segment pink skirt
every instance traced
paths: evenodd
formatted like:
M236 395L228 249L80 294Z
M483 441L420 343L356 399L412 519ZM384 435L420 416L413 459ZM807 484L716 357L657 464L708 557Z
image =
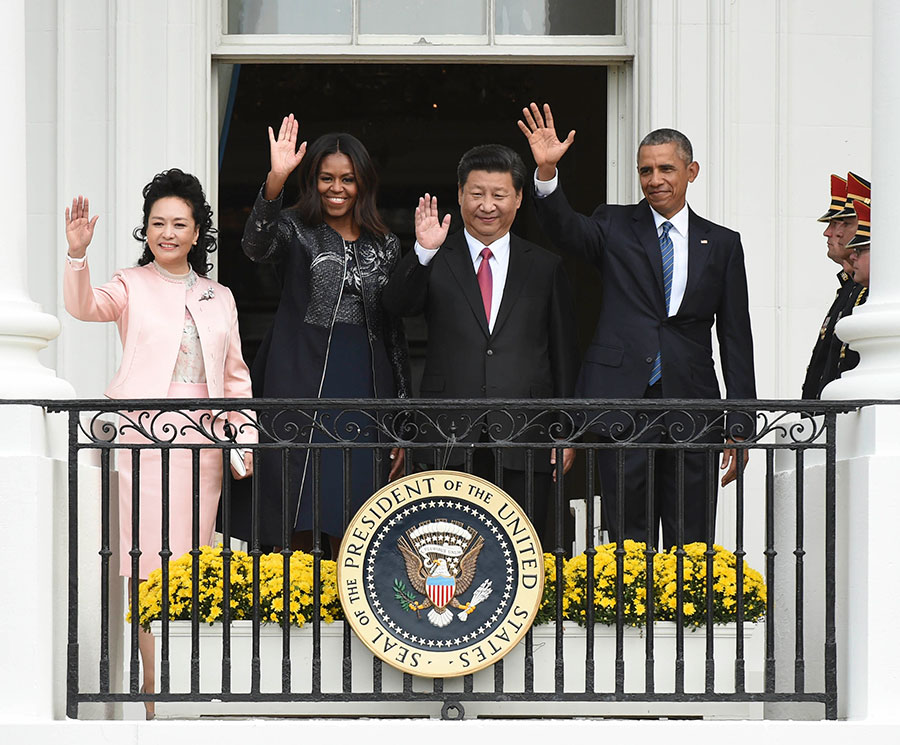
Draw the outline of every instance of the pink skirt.
M209 430L209 411L198 410L187 412L127 412L119 421L119 442L123 444L138 444L160 440L171 441L175 447L169 449L169 502L168 543L173 561L192 549L192 509L193 481L192 451L178 448L178 444L209 443L209 438L201 433ZM151 571L160 567L163 530L162 509L162 461L160 449L140 450L139 488L137 498L139 522L139 580L147 579ZM215 447L200 449L199 468L199 545L208 545L212 539L222 483L222 449ZM125 577L132 577L132 513L133 498L132 450L118 450L119 524L119 560L120 574ZM173 383L168 390L168 398L208 398L207 384ZM152 430L153 440L129 425L129 419Z

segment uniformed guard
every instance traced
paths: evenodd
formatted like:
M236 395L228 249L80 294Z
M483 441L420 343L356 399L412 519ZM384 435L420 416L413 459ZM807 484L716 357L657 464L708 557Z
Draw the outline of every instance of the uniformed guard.
M851 315L857 307L865 303L868 297L869 273L869 250L871 239L870 215L871 203L871 185L867 180L850 172L848 176L847 206L838 214L846 218L852 209L856 224L856 230L846 247L850 252L849 261L853 274L853 283L844 308L840 312L839 317ZM835 335L831 344L822 379L822 388L833 380L839 378L845 372L853 369L859 364L859 354Z
M828 241L828 257L843 267L837 275L839 284L834 300L823 322L811 356L802 390L802 399L819 399L825 384L834 378L826 372L826 367L835 341L834 328L837 321L850 305L853 292L852 268L848 261L852 251L845 246L854 235L856 218L854 211L852 217L847 213L848 181L854 174L848 174L848 180L832 173L831 178L831 202L828 209L817 221L827 223L824 234Z

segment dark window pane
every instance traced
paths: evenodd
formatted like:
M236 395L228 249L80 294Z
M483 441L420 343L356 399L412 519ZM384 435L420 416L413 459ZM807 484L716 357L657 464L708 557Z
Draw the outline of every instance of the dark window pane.
M616 33L616 0L495 0L495 26L497 35L536 35L541 36L576 35L612 35Z

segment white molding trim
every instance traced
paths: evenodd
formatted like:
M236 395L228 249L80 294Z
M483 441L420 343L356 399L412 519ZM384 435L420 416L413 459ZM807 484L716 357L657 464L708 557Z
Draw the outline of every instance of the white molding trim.
M630 91L633 101L631 128L631 153L629 157L635 157L637 145L644 133L649 131L652 118L651 85L651 72L653 60L653 36L651 26L652 17L650 3L640 3L633 13L634 28L632 33L635 38L636 50L632 85ZM628 201L638 200L639 190L636 179L632 177L632 185L629 191L632 198Z
M726 189L726 171L728 124L731 119L731 113L726 83L730 71L726 52L725 37L727 25L724 18L730 13L728 8L715 0L707 0L707 69L708 105L707 144L705 152L706 172L706 217L722 224L733 224L725 204L731 191Z
M60 211L77 193L90 197L92 213L99 216L89 254L92 278L97 283L106 282L118 266L116 247L125 244L120 234L121 224L116 208L115 187L118 177L115 129L116 107L116 74L115 57L118 5L116 0L108 0L95 9L94 27L85 30L80 24L84 22L82 9L71 3L57 3L56 114L56 163L55 199ZM58 241L53 247L52 260L58 268L57 307L62 329L57 345L57 367L61 375L70 380L80 397L99 397L118 364L120 345L113 324L90 324L75 320L64 309L62 282L65 240L61 232Z
M216 45L212 58L232 62L269 61L276 62L309 61L376 61L443 62L474 58L483 61L496 61L505 63L554 60L581 62L587 61L608 62L630 61L635 55L630 46L608 45L578 45L556 46L533 43L514 43L489 46L477 43L415 46L399 44L320 44L298 43L297 37L279 37L271 43L260 43L256 37L240 43L229 40Z
M609 65L607 76L607 162L606 202L611 203L628 203L637 189L634 164L635 140L635 100L634 91L635 65L634 64Z

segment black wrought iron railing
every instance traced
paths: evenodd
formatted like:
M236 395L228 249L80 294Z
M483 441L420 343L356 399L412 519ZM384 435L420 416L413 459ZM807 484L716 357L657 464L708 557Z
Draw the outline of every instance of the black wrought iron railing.
M177 400L40 402L48 411L68 414L69 482L69 536L68 716L78 718L80 704L103 702L270 704L318 714L393 711L462 717L467 706L503 715L503 707L534 703L544 707L625 703L672 704L819 704L826 719L837 717L835 444L838 415L858 408L856 402L727 401L727 415L721 401L479 400ZM402 448L407 474L424 464L470 472L486 468L499 487L514 469L525 473L517 500L533 516L536 484L548 484L553 529L543 548L551 554L556 593L544 606L553 630L549 639L536 643L537 626L527 635L519 662L498 661L486 675L427 680L396 672L357 649L350 627L344 625L334 659L323 642L323 574L328 544L321 536L324 490L322 460L337 457L343 526L352 518L353 489L360 479L352 454L368 452L365 490L371 494L385 483L393 447ZM211 471L201 462L213 452L220 473L229 471L230 455L252 432L254 462L276 468L280 494L267 494L256 476L245 497L249 611L234 606L236 485L224 478L219 509L222 583L212 648L203 639L211 606L202 609L202 483ZM123 591L116 565L116 505L130 512L131 546L122 547L134 577L142 574L141 510L151 467L162 510L152 529L160 534L152 557L161 570L156 692L143 692L137 622L128 626L125 661L116 657L114 598ZM297 515L292 497L305 487L311 503L311 576L306 627L311 629L311 652L296 656L290 621L292 537ZM262 641L273 625L263 606L263 572L274 550L283 568L277 660L267 660ZM565 541L570 499L586 499L584 588L567 588L570 547ZM189 601L167 591L173 579L172 527L191 525ZM640 453L647 522L644 535L628 534L626 498L634 453ZM673 473L674 525L663 538L671 552L657 548L656 478ZM97 470L100 529L95 539L84 540L84 469L88 458ZM686 547L686 505L698 509L686 472L704 468L700 549ZM615 525L600 525L612 534L644 541L636 547L621 540L598 555L594 495L615 503ZM737 457L735 486L722 498L716 476L724 439L750 462ZM567 447L577 450L581 471L553 481L541 463L552 449L561 464ZM764 574L763 611L752 623L745 560ZM718 587L716 534L734 555L731 588ZM674 660L661 664L658 618L673 617ZM235 649L236 614L249 618L249 660ZM173 651L173 630L177 614L190 619L186 652ZM115 463L131 465L131 491L114 498ZM189 458L187 483L171 484L172 458ZM676 571L661 596L658 565L669 555ZM601 616L613 623L609 650L598 645ZM722 613L732 620L727 658L720 649ZM616 481L601 488L597 460L604 460ZM294 454L300 453L309 487L297 483ZM583 629L567 624L577 595ZM189 490L177 503L190 514L172 512L173 489ZM702 668L699 688L685 680L692 664ZM611 554L612 590L598 564ZM99 620L87 622L79 611L99 604ZM273 689L262 680L266 667L278 667ZM132 610L141 599L136 581L128 595ZM814 586L807 575L810 560L818 565ZM81 579L88 574L97 579L86 594ZM246 666L248 683L235 683L235 674ZM699 654L687 649L694 639L703 639ZM275 520L278 539L263 539ZM747 643L751 629L758 636L754 652ZM339 668L334 686L322 678ZM689 598L698 586L702 609ZM80 641L93 639L89 658ZM629 626L640 616L636 641ZM578 662L569 654L577 636ZM631 592L636 575L644 592ZM205 674L216 668L212 688ZM84 683L91 669L97 684Z

